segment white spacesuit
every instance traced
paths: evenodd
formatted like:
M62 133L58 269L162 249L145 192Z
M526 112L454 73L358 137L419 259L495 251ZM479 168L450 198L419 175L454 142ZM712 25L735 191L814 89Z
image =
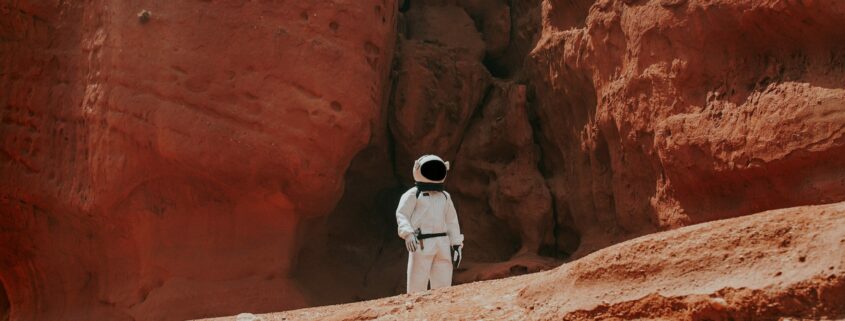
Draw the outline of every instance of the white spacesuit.
M413 175L417 184L402 195L396 214L399 236L404 239L409 253L407 272L407 293L427 290L429 283L432 289L446 287L451 285L453 267L456 268L460 262L464 236L461 234L456 211L450 195L442 189L449 167L449 163L434 155L424 155L414 163Z

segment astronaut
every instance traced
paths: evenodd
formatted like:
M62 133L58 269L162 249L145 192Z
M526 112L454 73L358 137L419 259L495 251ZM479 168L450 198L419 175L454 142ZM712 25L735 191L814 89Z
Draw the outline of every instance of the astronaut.
M404 239L409 255L407 270L407 293L427 290L429 284L432 289L451 286L453 268L457 268L460 263L464 237L461 233L455 208L449 193L442 189L449 167L449 163L434 155L424 155L414 162L413 175L417 185L403 193L396 212L399 236Z

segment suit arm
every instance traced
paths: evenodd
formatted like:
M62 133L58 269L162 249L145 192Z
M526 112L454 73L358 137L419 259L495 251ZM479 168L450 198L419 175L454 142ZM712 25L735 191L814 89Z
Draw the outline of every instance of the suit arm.
M452 245L462 245L464 240L464 235L460 233L460 228L456 210L453 203L451 198L447 192L447 209L446 217L447 231L451 244Z
M415 189L412 189L402 195L396 212L396 216L398 228L398 235L404 239L409 235L415 233L410 220L416 204Z

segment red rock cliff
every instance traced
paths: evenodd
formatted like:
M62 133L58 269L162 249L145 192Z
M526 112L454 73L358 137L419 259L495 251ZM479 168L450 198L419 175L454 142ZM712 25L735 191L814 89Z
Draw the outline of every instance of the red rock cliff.
M835 26L845 20L842 4L834 1L789 2L733 1L513 1L407 1L400 7L399 38L387 119L390 137L373 142L347 176L356 196L345 199L314 233L326 241L308 252L299 269L309 284L320 284L312 294L315 299L342 302L402 292L403 253L396 239L390 211L398 192L410 185L408 165L418 154L434 152L454 161L455 170L446 185L454 195L467 234L465 270L455 276L460 283L542 270L621 241L666 229L789 206L835 202L845 199L844 144L843 31ZM331 273L319 267L333 261L343 273ZM396 176L381 176L391 164ZM395 158L374 157L380 151ZM497 44L509 39L504 49Z
M197 1L193 2L113 1L64 2L16 1L0 6L1 105L0 202L0 313L21 321L78 318L157 320L276 310L381 297L403 292L404 251L395 233L394 208L399 194L410 185L410 163L422 153L438 153L455 164L446 186L454 194L466 240L464 269L455 274L459 283L545 270L619 242L658 231L771 209L845 201L845 28L845 4L834 0L775 1L749 0L406 0L396 1L269 2Z
M173 320L230 313L300 307L307 305L290 276L301 243L300 222L305 218L328 213L343 194L343 175L354 155L368 143L382 108L395 38L396 4L391 1L355 1L324 2L212 1L5 1L0 7L0 100L2 121L0 159L0 278L4 287L1 320L11 314L12 320Z
M845 19L845 4L837 1L661 1L596 1L585 21L574 23L557 15L556 1L544 2L543 36L531 54L531 81L534 85L549 185L555 197L557 215L582 235L582 254L633 235L783 207L845 200L845 92L845 30L838 27Z

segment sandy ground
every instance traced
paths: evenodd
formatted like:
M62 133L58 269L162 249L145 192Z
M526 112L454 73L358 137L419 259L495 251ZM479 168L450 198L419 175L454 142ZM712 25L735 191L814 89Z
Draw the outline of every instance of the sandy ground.
M845 319L845 202L826 205L798 207L769 211L742 217L711 222L645 236L609 247L550 271L498 280L479 282L411 295L402 295L369 301L258 315L257 320L590 320L596 319L705 320ZM208 320L237 320L234 316Z

